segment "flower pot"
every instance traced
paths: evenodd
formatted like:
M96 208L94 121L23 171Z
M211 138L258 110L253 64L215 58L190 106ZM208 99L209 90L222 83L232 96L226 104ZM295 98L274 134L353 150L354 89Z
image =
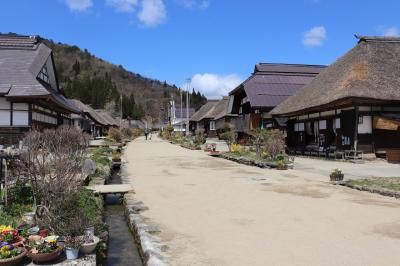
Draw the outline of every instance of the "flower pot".
M80 251L85 254L89 254L93 252L95 249L100 240L97 236L93 236L94 243L85 243L80 247Z
M286 165L277 165L277 170L288 170L288 166Z
M24 258L27 255L28 251L24 248L20 248L24 250L23 251L20 255L10 258L6 259L0 259L0 266L12 266L20 264L20 263Z
M63 248L61 246L54 251L50 253L37 253L35 254L31 252L28 253L28 257L30 257L34 263L40 263L52 261L58 258L62 252L63 250Z
M332 175L331 173L330 178L330 180L333 181L343 181L344 177L344 174Z
M72 248L66 247L66 256L68 260L74 260L78 258L79 254L79 249L77 248Z
M39 235L43 238L46 238L49 234L49 230L47 229L43 229L39 231Z
M89 227L85 228L84 233L84 235L89 236L94 236L95 232L95 230L93 226L91 227Z

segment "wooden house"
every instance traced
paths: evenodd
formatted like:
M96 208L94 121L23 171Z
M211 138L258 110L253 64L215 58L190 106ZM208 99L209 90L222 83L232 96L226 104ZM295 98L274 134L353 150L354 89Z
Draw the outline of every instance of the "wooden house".
M191 116L190 121L191 125L190 127L192 131L194 131L198 129L204 129L205 134L209 137L215 137L216 135L216 125L214 117L214 108L220 100L209 100L208 102L201 107L200 108L196 113Z
M216 137L218 131L223 129L224 124L231 122L231 119L236 116L228 112L229 97L224 97L220 100L210 100L204 105L192 116L190 120L193 125L193 130L203 128L208 137Z
M73 114L72 117L73 125L92 135L92 137L96 137L103 136L106 130L108 123L90 106L85 104L80 101L75 99L71 99L70 101L76 108L80 110L80 114Z
M96 112L106 124L103 128L103 134L107 134L108 130L111 128L118 128L119 126L119 122L115 119L114 119L110 113L104 110L96 110Z
M67 100L59 86L52 52L38 37L20 36L0 35L0 144L5 145L16 144L30 128L34 127L39 129L56 127L63 124L71 124L71 113L79 113L79 111Z
M246 80L229 93L230 98L229 107L229 112L238 116L234 119L236 131L241 135L241 132L244 133L253 128L277 128L285 126L285 120L279 119L272 119L268 113L276 106L301 89L305 85L311 82L311 80L323 70L326 66L316 65L288 64L280 64L260 63L255 66L253 74Z
M287 125L287 146L299 153L317 149L322 150L348 150L370 152L379 152L394 148L400 148L400 44L400 38L388 37L377 37L357 36L358 44L326 69L295 95L289 98L270 112L273 117L283 117L289 119Z

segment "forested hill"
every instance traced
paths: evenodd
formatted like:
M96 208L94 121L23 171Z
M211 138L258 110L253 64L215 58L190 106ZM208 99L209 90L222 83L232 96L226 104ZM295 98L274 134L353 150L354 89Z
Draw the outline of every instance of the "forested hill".
M79 99L83 102L99 109L105 108L111 111L118 112L120 107L120 92L123 96L123 109L124 117L129 117L135 119L139 119L146 115L150 116L157 121L164 120L167 118L167 106L168 102L171 97L178 99L180 93L178 87L160 81L144 77L139 74L128 71L120 65L118 66L105 61L93 55L88 50L82 50L78 47L55 42L46 39L42 40L53 50L58 79L61 87L63 87L67 97L72 98ZM207 100L204 96L197 92L192 92L192 102L196 104L195 108L197 109Z

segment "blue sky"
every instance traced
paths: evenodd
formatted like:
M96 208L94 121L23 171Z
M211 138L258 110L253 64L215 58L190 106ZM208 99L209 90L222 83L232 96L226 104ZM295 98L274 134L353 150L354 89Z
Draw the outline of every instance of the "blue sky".
M330 64L357 43L354 34L373 35L400 35L400 1L391 1L297 0L285 1L241 0L47 0L0 0L0 32L14 32L22 34L37 34L60 42L77 45L106 60L137 73L181 86L185 85L186 78L191 77L193 86L212 98L225 94L253 71L254 65L259 62L282 63Z

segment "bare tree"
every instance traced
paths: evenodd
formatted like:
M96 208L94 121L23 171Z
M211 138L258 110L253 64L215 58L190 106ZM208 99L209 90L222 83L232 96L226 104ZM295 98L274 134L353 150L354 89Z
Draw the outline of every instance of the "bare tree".
M35 130L30 131L23 140L24 148L21 154L21 163L22 173L30 179L34 193L35 200L37 200L39 216L49 211L55 199L65 194L76 192L83 182L83 176L82 167L88 144L88 137L75 127L62 126L54 130L47 129L42 132Z
M285 139L284 135L282 131L278 129L274 129L272 130L268 130L267 133L267 137L265 143L265 149L268 155L273 159L275 159L277 155L281 154L284 150L285 146Z
M268 134L266 129L262 129L256 128L258 129L253 129L248 132L248 133L251 137L251 140L256 150L256 152L258 156L262 156L263 149L265 145L266 141L267 143Z

